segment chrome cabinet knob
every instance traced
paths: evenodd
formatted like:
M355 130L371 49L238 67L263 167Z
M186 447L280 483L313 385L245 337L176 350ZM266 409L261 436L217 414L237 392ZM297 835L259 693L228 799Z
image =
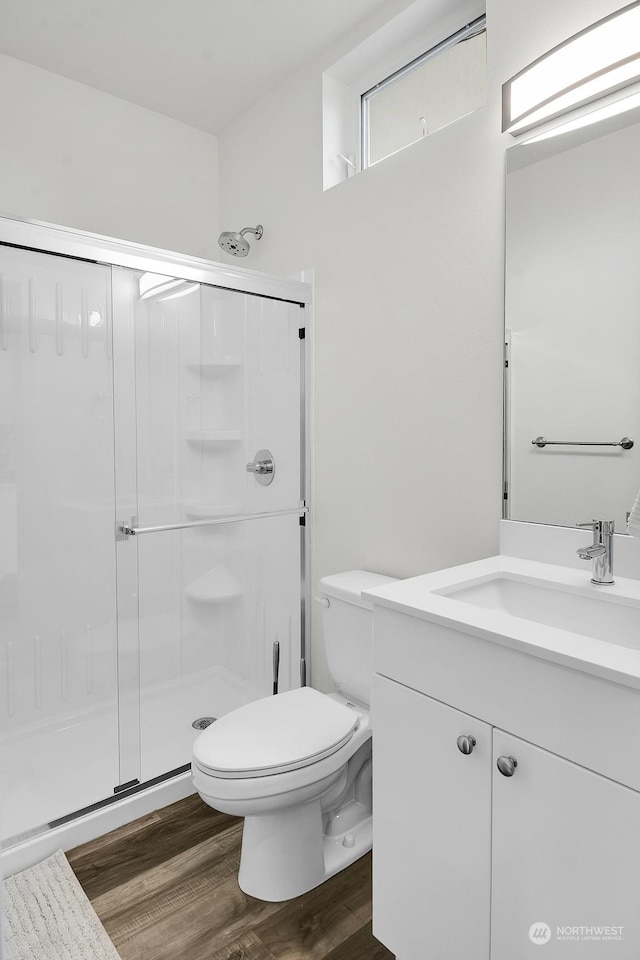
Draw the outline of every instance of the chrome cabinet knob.
M246 464L246 471L254 474L257 481L263 485L269 485L274 478L275 470L275 465L272 454L268 450L264 449L257 452L253 461Z
M506 777L512 777L518 764L516 759L511 756L500 756L497 761L497 768L502 775Z
M474 736L470 735L462 735L457 738L457 746L461 753L465 755L471 754L476 744L476 740Z

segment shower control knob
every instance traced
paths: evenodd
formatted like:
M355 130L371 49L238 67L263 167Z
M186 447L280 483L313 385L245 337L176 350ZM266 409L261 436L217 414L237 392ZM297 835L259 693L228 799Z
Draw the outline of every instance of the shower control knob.
M457 738L457 746L461 753L465 755L471 754L476 744L476 740L474 736L470 735L462 735Z
M262 485L268 485L273 481L275 473L275 465L271 452L264 449L257 452L253 461L246 464L246 471L254 474L257 481Z
M497 761L497 768L502 775L506 777L512 777L518 764L516 759L511 756L500 756Z
M259 475L263 475L273 472L273 465L271 461L258 461L245 464L247 472L252 472Z

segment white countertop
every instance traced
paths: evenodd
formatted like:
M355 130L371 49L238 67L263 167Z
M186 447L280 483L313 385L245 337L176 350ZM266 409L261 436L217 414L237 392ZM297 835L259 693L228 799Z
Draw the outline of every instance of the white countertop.
M518 650L530 655L615 682L640 689L640 580L616 577L614 585L595 585L590 582L589 568L578 569L510 556L499 555L485 559L420 576L363 592L363 597L380 606ZM550 626L494 609L435 593L462 584L467 586L494 579L499 575L577 596L638 609L638 637L637 648Z

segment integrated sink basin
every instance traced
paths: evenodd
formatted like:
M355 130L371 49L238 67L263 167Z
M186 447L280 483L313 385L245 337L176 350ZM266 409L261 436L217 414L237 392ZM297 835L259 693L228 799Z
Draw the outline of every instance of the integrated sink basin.
M609 588L585 586L584 591L557 581L542 581L499 573L485 580L465 583L441 590L434 590L436 595L547 626L634 649L640 650L640 603L630 598L618 595L598 596L596 591Z
M500 555L418 577L365 593L374 603L467 634L524 652L533 656L640 689L640 581L617 577L615 584L597 585L591 583L589 570Z

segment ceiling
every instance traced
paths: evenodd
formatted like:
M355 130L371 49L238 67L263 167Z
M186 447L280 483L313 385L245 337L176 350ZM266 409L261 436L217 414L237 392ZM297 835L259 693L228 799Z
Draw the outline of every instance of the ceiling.
M0 52L156 111L215 134L269 89L382 4L385 0L0 0Z

